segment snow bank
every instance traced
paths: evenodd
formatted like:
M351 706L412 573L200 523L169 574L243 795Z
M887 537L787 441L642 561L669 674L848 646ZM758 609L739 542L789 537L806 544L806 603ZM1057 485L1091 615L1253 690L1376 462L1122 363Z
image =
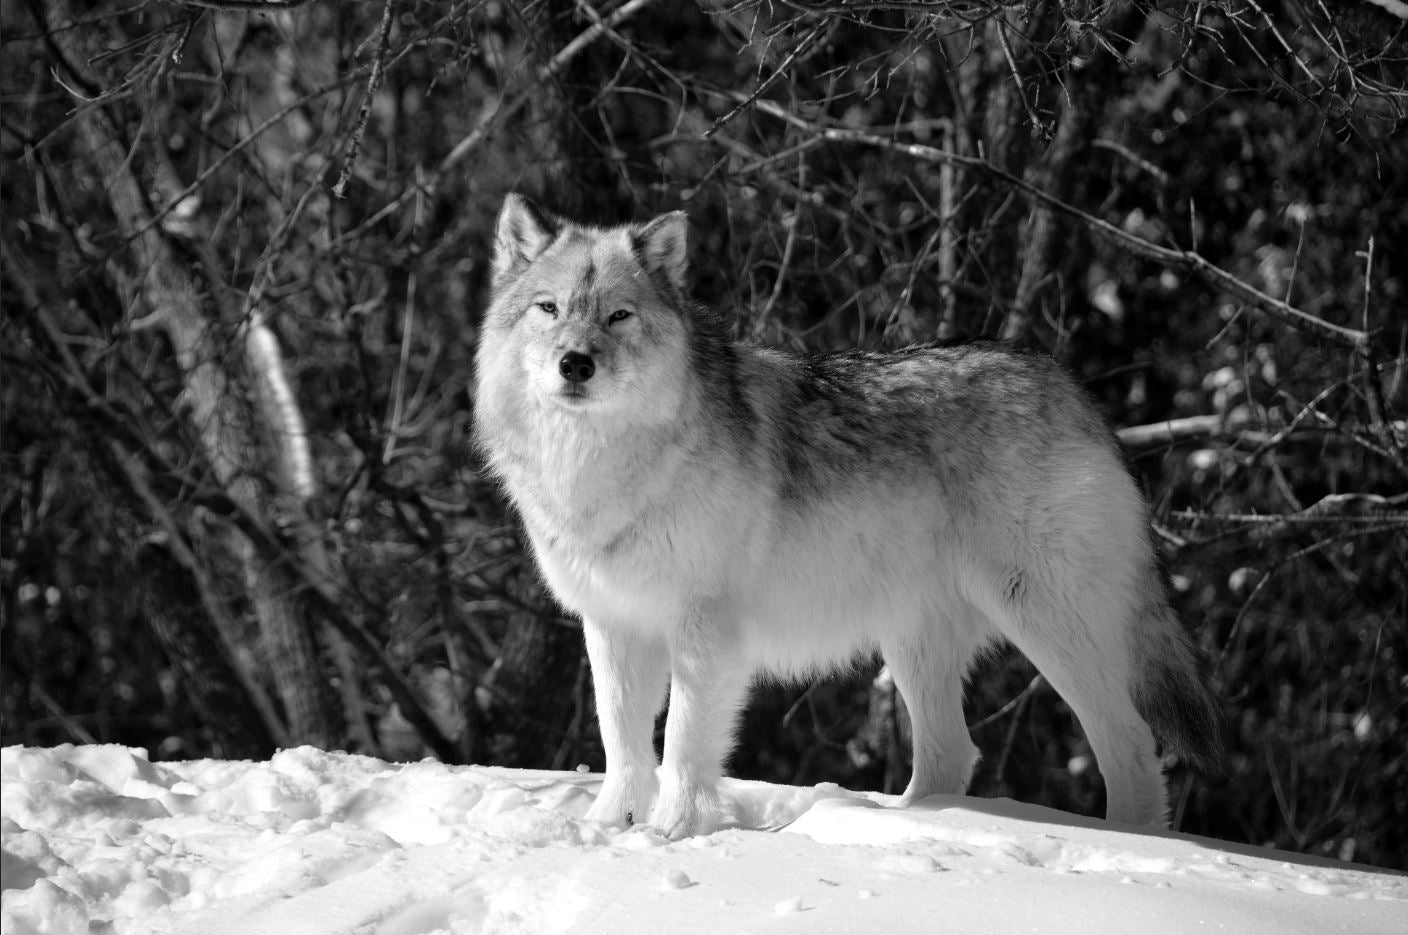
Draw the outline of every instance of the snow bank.
M1 813L4 933L187 933L191 935L625 932L1106 932L1369 933L1408 932L1408 877L1172 834L1153 834L1007 801L938 797L908 811L884 807L889 797L825 787L805 789L735 781L728 786L748 827L672 844L646 831L614 832L581 820L600 782L600 775L445 766L435 762L399 764L305 748L283 751L267 762L149 763L141 750L112 746L3 749Z

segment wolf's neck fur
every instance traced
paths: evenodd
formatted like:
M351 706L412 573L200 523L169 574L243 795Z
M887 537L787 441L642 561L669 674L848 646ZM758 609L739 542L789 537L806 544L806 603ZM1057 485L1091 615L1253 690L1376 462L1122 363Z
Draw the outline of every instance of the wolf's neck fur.
M531 529L585 547L615 539L663 501L678 493L692 462L710 457L710 447L700 414L703 403L697 386L691 385L683 395L680 408L673 418L649 423L621 423L613 413L569 410L535 401L519 400L518 411L499 420L490 440L494 470L503 479Z

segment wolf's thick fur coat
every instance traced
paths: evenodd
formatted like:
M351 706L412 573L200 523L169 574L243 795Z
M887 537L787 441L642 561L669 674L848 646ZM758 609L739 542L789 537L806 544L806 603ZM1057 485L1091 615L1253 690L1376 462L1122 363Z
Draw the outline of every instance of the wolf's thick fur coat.
M1050 359L990 342L804 356L729 339L720 318L686 299L686 220L679 211L642 224L600 229L552 217L510 194L497 221L491 300L477 350L476 439L525 522L543 576L562 605L582 617L607 763L607 780L588 817L617 824L645 819L671 838L711 830L732 819L716 788L754 674L807 675L845 664L864 652L881 652L912 715L914 768L903 802L965 790L978 755L963 722L963 681L974 655L1004 637L1025 653L1076 712L1099 761L1111 821L1146 824L1166 821L1166 794L1158 743L1205 768L1218 760L1218 714L1199 674L1198 653L1171 609L1148 531L1147 509L1105 423L1070 377ZM669 707L660 775L651 733L668 688Z

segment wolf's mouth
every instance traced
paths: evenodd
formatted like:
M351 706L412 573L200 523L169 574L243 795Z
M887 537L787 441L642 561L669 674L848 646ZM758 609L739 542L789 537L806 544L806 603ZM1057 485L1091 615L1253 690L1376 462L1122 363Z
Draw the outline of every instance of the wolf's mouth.
M573 406L584 404L591 398L585 388L577 384L567 384L561 388L555 396L555 398L566 405Z

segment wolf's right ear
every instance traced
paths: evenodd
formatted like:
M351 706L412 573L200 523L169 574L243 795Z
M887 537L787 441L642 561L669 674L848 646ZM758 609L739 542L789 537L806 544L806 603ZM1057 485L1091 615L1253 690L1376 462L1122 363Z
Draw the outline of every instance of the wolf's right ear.
M530 263L547 248L557 233L557 224L528 199L516 193L508 193L497 217L492 265L493 279L496 284L501 283L508 275Z

